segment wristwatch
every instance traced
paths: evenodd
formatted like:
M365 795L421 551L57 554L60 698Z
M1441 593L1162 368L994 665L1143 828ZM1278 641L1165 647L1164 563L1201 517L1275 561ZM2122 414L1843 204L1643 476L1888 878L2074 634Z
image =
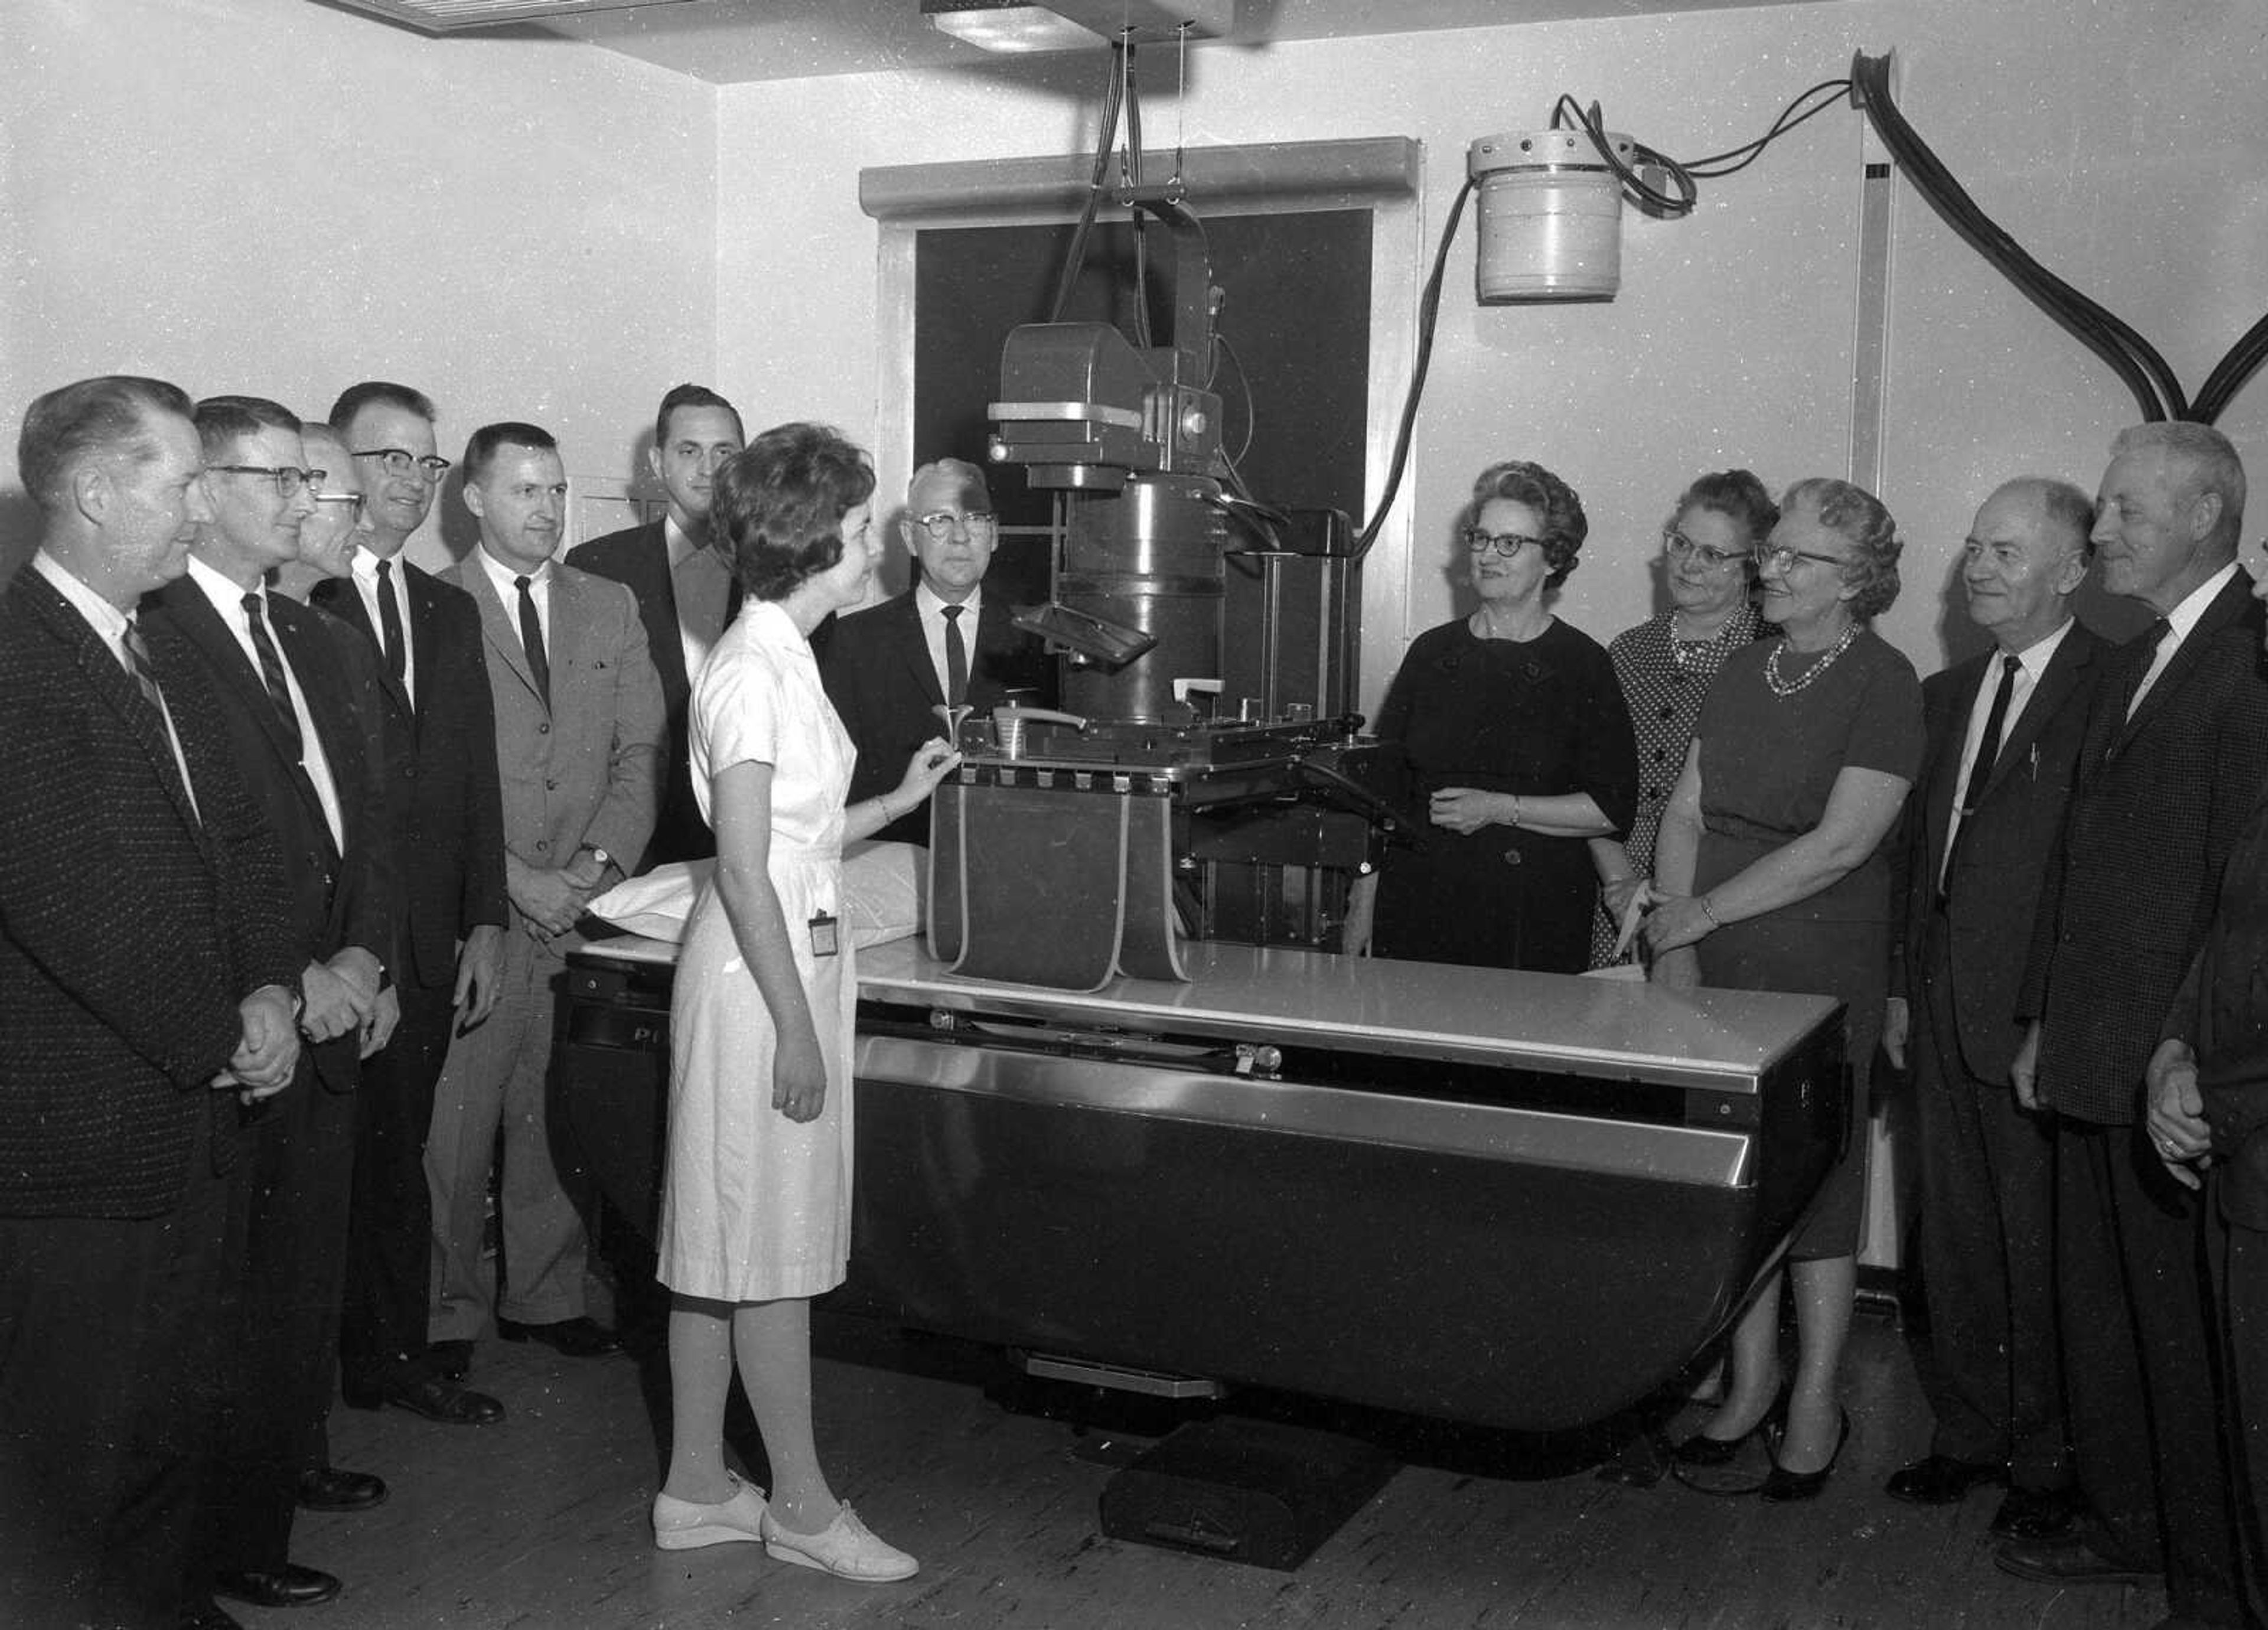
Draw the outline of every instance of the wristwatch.
M614 859L607 850L595 845L585 844L578 848L577 854L588 853L593 857L598 864L601 879L608 867L616 865Z

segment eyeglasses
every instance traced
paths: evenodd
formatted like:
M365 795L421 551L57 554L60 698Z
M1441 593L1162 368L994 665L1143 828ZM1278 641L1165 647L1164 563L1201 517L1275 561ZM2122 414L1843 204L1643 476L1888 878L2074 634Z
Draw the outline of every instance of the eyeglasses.
M1802 561L1840 568L1850 563L1837 557L1801 550L1790 546L1774 546L1757 544L1752 553L1752 557L1759 572L1776 568L1783 572L1791 569L1795 562Z
M290 467L268 467L230 464L215 464L206 466L207 471L267 476L272 480L279 497L289 499L322 481L328 475L328 471Z
M1478 557L1491 553L1508 560L1515 557L1524 549L1530 547L1543 547L1546 542L1543 538L1520 534L1490 535L1477 527L1469 526L1460 529L1459 537L1467 550Z
M350 456L359 459L376 459L387 476L406 476L416 471L422 472L428 480L436 481L452 467L452 461L437 455L416 455L403 448L390 447L354 451Z
M1663 530L1661 539L1666 552L1675 559L1696 559L1704 569L1713 572L1720 571L1734 562L1750 557L1753 550L1728 551L1697 542L1672 526Z
M950 540L957 527L963 529L971 542L983 542L990 541L998 531L998 519L995 514L984 512L960 513L940 510L913 518L932 542L942 543Z
M350 520L358 520L364 512L366 502L365 496L360 493L342 494L316 492L313 496L317 504L347 505L346 513Z

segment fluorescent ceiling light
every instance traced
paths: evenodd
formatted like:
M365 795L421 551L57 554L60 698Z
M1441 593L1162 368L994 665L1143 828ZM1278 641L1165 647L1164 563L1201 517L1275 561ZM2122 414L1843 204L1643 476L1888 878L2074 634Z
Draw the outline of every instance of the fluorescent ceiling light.
M436 34L620 10L640 10L653 6L686 4L688 0L337 0L337 4L364 13Z
M989 51L1005 53L1034 53L1096 48L1107 44L1105 38L1042 5L1028 4L998 4L997 0L923 0L923 10L932 26L940 33Z

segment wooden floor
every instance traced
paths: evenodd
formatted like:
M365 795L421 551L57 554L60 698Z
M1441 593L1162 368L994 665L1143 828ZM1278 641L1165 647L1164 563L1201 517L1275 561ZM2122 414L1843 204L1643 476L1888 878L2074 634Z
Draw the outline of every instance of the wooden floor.
M652 1549L645 1514L657 1484L663 1377L659 1360L563 1361L540 1348L482 1345L474 1379L507 1402L510 1420L490 1429L445 1428L397 1411L334 1414L335 1463L387 1478L393 1499L368 1514L301 1516L294 1558L342 1575L347 1591L333 1604L282 1614L232 1607L254 1630L398 1630L893 1626L893 1630L1177 1630L1578 1626L1757 1630L1778 1626L2143 1630L2166 1611L2157 1590L2116 1587L2060 1590L2008 1579L1992 1567L1986 1529L1997 1491L1941 1511L1902 1506L1880 1493L1885 1475L1926 1446L1928 1426L1902 1334L1887 1318L1862 1314L1845 1376L1855 1429L1838 1472L1815 1505L1784 1507L1600 1481L1580 1446L1539 1446L1374 1420L1406 1460L1403 1471L1295 1573L1270 1571L1101 1538L1096 1497L1140 1435L1004 1409L990 1354L844 1320L821 1320L821 1444L838 1487L880 1533L920 1556L924 1571L904 1585L863 1589L770 1560L753 1544L669 1554Z

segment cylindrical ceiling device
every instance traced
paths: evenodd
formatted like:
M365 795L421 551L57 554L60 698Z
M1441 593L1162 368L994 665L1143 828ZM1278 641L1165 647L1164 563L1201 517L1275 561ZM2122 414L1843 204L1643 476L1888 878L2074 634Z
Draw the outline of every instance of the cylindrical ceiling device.
M1477 299L1484 305L1557 300L1611 299L1619 288L1622 183L1583 129L1555 129L1486 135L1469 147L1469 173L1478 193ZM1634 144L1627 134L1608 132L1608 140L1619 160L1635 167Z

